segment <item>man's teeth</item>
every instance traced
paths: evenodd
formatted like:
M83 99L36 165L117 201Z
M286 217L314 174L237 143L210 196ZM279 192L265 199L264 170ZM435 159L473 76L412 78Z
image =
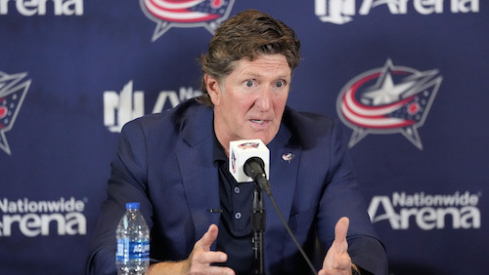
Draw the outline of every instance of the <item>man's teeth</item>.
M262 120L257 120L253 119L252 121L260 124L263 124L264 121Z

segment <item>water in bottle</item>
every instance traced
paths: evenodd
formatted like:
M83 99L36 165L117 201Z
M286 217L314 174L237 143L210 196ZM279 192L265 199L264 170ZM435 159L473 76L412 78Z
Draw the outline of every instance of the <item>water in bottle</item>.
M139 203L126 203L126 213L121 219L116 230L117 245L116 260L116 264L118 275L140 275L144 274L149 264L149 230L145 221L139 210Z

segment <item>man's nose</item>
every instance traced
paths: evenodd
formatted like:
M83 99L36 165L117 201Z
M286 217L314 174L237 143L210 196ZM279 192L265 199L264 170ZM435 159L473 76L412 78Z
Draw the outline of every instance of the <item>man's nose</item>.
M255 104L259 107L261 111L268 111L272 106L272 92L270 88L268 87L263 87L260 91L260 92L256 100Z

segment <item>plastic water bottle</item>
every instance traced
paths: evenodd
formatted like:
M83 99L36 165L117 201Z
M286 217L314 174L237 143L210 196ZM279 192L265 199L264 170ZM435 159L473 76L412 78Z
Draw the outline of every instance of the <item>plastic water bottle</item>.
M149 251L150 247L149 242L149 230L144 218L139 211L140 203L126 203L126 213L121 219L116 230L117 245L116 260L116 264L118 275L140 275L144 274L149 265Z

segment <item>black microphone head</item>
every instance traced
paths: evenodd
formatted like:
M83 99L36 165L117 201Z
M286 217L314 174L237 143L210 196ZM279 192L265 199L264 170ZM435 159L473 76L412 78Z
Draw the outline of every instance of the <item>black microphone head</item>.
M252 157L246 161L243 167L244 173L249 177L256 183L257 183L259 188L264 191L269 195L271 195L271 191L269 183L267 179L267 178L264 167L264 162L261 158L257 157Z
M252 157L247 160L246 161L243 167L244 172L247 176L253 178L251 179L255 180L255 178L259 173L263 173L264 175L264 162L261 158L257 157Z
M255 162L260 165L261 168L264 169L265 165L263 160L259 157L252 157L247 160L246 160L245 164L250 164L251 162Z

